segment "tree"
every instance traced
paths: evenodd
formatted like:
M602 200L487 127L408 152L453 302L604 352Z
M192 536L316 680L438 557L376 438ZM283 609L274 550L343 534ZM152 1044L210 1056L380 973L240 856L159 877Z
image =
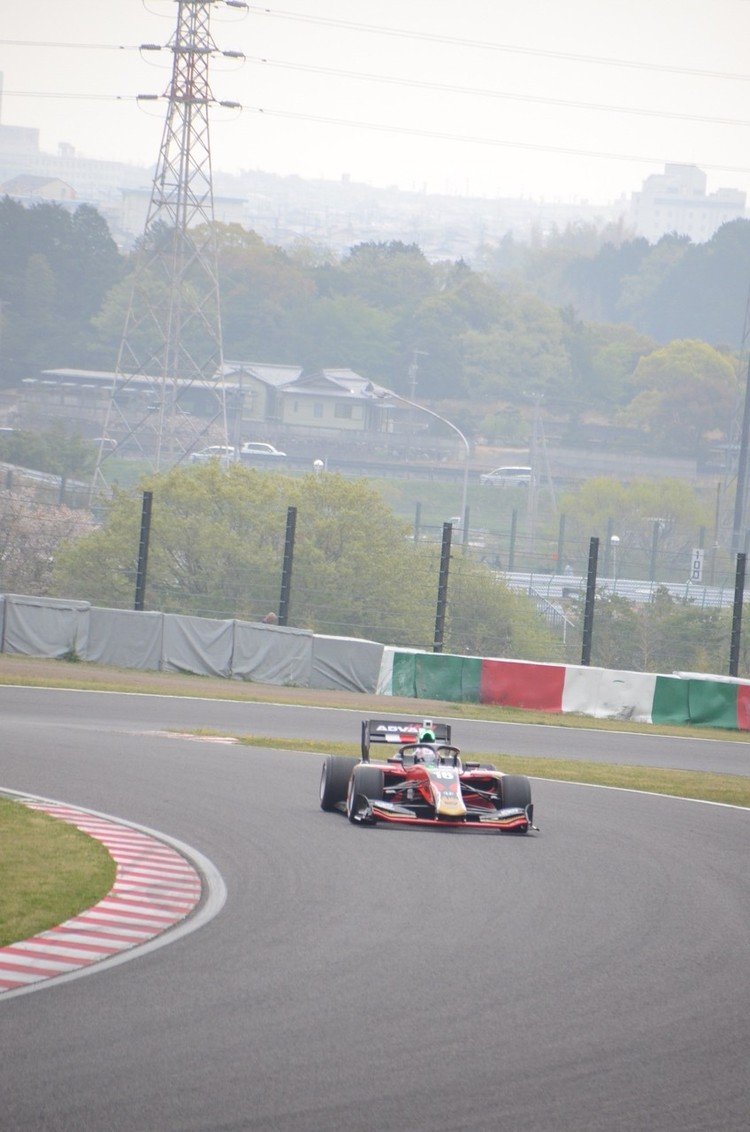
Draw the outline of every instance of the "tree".
M394 310L398 308L411 308L434 290L433 273L428 261L417 245L407 245L399 241L365 243L353 247L341 266L334 284L342 293L353 295L369 305L384 310Z
M88 512L70 509L64 506L51 506L38 503L30 489L14 490L0 490L0 592L46 596L50 591L56 556L63 543L80 537L93 528L93 521Z
M591 384L589 390L591 403L611 409L628 401L631 392L629 381L641 358L654 350L656 344L654 340L642 334L625 324L590 324L583 329L589 349Z
M619 537L618 564L620 576L647 577L654 534L654 525L658 523L657 548L660 562L666 559L683 563L687 577L690 551L695 544L699 527L709 525L711 518L710 505L695 493L692 487L683 481L667 478L657 480L636 479L627 485L610 477L595 477L584 482L576 491L565 493L560 500L560 509L566 515L568 536L584 546L592 535L598 536L603 544L611 530ZM602 545L602 558L608 549Z
M111 238L105 221L92 207L82 204L72 213L57 205L44 202L27 209L6 197L0 203L0 296L3 306L2 380L11 383L45 366L82 364L89 356L90 320L101 304L106 293L122 273L124 262Z
M596 601L592 645L592 662L603 667L633 671L670 673L677 670L719 672L724 664L728 638L721 612L717 609L700 609L688 604L677 602L664 587L658 587L651 602L631 605L623 596L599 594Z
M300 355L307 369L332 367L351 368L373 380L389 384L395 365L395 350L392 314L369 306L353 296L339 296L331 298L321 298L311 304L298 331Z
M503 309L487 332L468 332L464 338L466 380L474 395L483 398L504 397L516 403L529 394L542 393L554 398L569 396L572 369L565 325L560 314L537 299L527 295L504 296Z
M233 466L226 470L212 464L177 468L144 481L142 487L153 492L152 523L147 604L162 611L257 619L275 606L278 600L288 506L298 507L291 607L291 623L321 633L366 637L390 644L430 648L433 637L440 547L411 542L408 523L398 520L366 480L348 481L337 475L312 475L299 479ZM114 492L101 527L66 547L55 566L55 593L87 599L94 604L121 607L132 605L140 524L140 499L137 493ZM485 567L462 560L460 576L452 602L448 646L460 652L474 652L485 644L513 656L548 658L556 648L526 598L511 594Z
M623 421L646 430L661 448L694 454L701 437L714 430L727 437L732 422L738 394L738 384L733 364L728 358L702 341L676 341L641 358L633 374L632 385L639 391L622 414Z
M0 459L19 466L59 476L87 478L93 470L96 452L94 446L75 432L71 432L63 421L57 421L45 432L30 432L19 430L0 438Z
M647 261L649 281L646 286L634 280L633 285L623 290L621 309L623 316L664 343L677 338L699 338L712 344L737 348L741 340L747 302L748 276L747 266L750 255L750 220L739 219L721 226L708 242L693 245L683 237L667 237L658 244ZM653 271L651 261L661 254L664 249L658 271Z

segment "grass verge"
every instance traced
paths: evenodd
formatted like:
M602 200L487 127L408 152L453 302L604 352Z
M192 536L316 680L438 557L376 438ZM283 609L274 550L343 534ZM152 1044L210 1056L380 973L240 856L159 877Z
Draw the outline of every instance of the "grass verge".
M7 685L231 700L241 702L289 703L293 705L338 708L380 715L384 712L398 716L461 719L604 731L627 732L750 744L750 732L682 725L659 725L570 714L562 714L482 704L419 700L408 697L379 697L374 694L273 685L264 685L230 679L169 672L147 672L96 665L89 662L70 664L64 661L28 657L15 654L0 654L0 685Z
M683 771L637 766L605 764L531 757L473 755L466 751L462 753L466 760L476 759L485 764L491 764L508 773L526 775L530 777L579 782L723 803L750 808L750 777L715 774L706 772ZM245 735L235 737L239 743L250 746L360 757L359 745L339 743L326 744L318 741L294 740Z
M29 809L17 802L0 797L0 947L27 938L61 923L98 902L113 886L115 875L115 864L105 847L99 842L63 821Z

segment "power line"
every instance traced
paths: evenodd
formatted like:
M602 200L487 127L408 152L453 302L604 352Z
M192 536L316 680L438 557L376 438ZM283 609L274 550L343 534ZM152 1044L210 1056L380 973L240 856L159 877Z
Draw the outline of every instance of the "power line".
M498 147L541 152L555 153L573 156L663 165L666 159L639 155L582 149L461 134L457 134L366 122L304 114L300 112L271 110L266 108L246 107L244 109L268 116L311 121L331 125L360 128L369 130ZM703 170L743 173L750 173L750 167L680 160L674 157L666 160L666 164L699 164Z
M127 51L135 51L140 50L140 45L126 45L87 43L63 41L10 40L0 39L0 46L43 48L66 48L104 50Z
M667 64L652 63L601 56L578 54L518 46L437 34L385 27L325 17L307 15L282 10L274 11L269 8L260 9L248 6L251 14L303 22L395 37L475 48L483 50L601 65L646 70L664 73L688 75L696 77L720 78L741 81L750 81L750 74L726 72L704 69L672 66Z
M542 96L526 95L505 91L501 91L450 84L434 83L421 80L350 71L248 56L246 61L292 70L415 88L537 104L614 113L619 113L713 124L750 126L750 120L697 115L668 111L594 103L583 100L569 100Z
M750 73L734 72L688 67L611 57L565 52L449 36L367 24L350 21L265 8L261 9L248 6L249 13L273 18L310 23L326 27L342 28L366 33L473 48L504 53L556 59L602 66L610 66L697 77L714 78L745 82L750 81ZM140 51L144 45L95 44L71 41L0 40L1 46L89 49L124 51Z
M355 128L402 135L529 151L552 153L588 158L654 164L661 166L666 163L664 158L597 150L591 150L462 134L443 132L349 119L335 118L298 112L277 110L270 108L219 102L215 105L269 117L306 121L346 128ZM141 105L145 99L157 101L160 96L95 95L70 93L5 91L4 95L36 98L75 99L95 101L134 102ZM750 173L750 167L673 158L667 160L667 164L699 164L702 169L714 172L718 171L745 174ZM734 120L730 124L748 126L750 122Z

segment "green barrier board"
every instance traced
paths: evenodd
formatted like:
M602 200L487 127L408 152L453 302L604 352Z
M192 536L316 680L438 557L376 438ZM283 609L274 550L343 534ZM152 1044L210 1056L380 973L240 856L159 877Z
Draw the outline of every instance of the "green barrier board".
M739 691L736 684L707 680L688 680L688 695L689 717L692 724L732 729L738 729L737 697Z
M392 695L397 696L416 697L416 660L418 654L395 652L393 658Z
M652 723L657 724L684 724L690 722L688 698L688 681L675 677L657 676L655 685L652 709Z
M416 658L416 695L421 698L462 702L479 702L482 661L478 658L468 658L443 654L419 654Z

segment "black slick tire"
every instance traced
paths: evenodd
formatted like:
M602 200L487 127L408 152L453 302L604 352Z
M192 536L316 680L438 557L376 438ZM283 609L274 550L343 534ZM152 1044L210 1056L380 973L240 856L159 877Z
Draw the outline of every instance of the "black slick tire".
M353 770L357 763L357 759L330 755L325 758L322 770L320 784L320 804L322 809L329 812L335 809L338 804L345 802L350 778Z
M347 816L351 822L357 822L357 816L365 804L365 798L374 801L383 799L384 773L380 768L362 764L354 767L349 783L347 798Z
M530 824L533 819L533 809L530 784L527 777L519 775L504 775L500 781L501 805L503 809L519 808L525 810Z

